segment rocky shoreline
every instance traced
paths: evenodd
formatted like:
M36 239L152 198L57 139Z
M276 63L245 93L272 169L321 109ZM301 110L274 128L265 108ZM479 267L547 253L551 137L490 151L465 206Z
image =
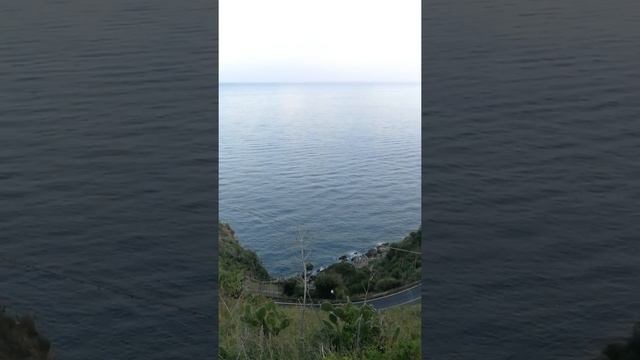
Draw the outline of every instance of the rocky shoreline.
M313 269L307 272L307 277L312 280L323 271L335 264L342 263L351 263L357 268L361 268L369 265L369 262L384 257L390 249L388 242L382 242L362 253L358 251L352 251L346 254L341 255L336 261L330 264L321 266L317 269ZM304 276L301 274L294 276Z

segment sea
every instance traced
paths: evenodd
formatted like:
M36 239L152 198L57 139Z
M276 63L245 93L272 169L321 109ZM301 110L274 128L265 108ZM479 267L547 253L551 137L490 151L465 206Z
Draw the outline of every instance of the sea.
M636 0L434 0L423 3L423 85L411 84L220 84L220 143L215 144L215 3L203 0L21 1L0 2L0 303L13 313L33 313L59 359L201 359L214 354L215 326L215 167L219 149L220 219L229 222L244 245L258 253L271 273L285 275L298 270L301 237L310 263L321 265L348 251L368 248L377 242L398 240L422 224L424 257L423 354L428 359L578 360L594 358L606 343L628 335L640 309L640 124L640 6Z
M628 0L613 1L501 0L423 1L423 205L423 311L424 355L429 359L587 360L595 358L608 342L629 336L634 322L640 320L640 31L640 2Z
M107 359L116 360L201 359L214 358L216 334L215 292L216 144L215 4L210 1L141 0L35 1L1 1L0 6L0 225L0 303L10 314L33 314L38 328L51 342L56 359Z
M256 252L269 272L275 277L288 276L302 271L303 258L317 268L335 262L339 256L354 251L365 251L380 242L399 241L420 227L421 141L420 123L421 87L419 83L220 83L219 152L219 178L220 220L229 223L244 246Z

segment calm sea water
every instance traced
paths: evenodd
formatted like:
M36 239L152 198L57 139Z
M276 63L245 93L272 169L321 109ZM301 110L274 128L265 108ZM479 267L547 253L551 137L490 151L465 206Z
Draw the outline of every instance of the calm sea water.
M215 72L215 10L211 1L115 1L5 1L0 4L0 245L0 302L12 312L32 312L59 359L210 359L215 351L214 271L215 217Z
M425 2L424 85L424 229L426 267L423 328L428 340L424 348L430 359L592 359L611 338L628 335L634 321L640 320L640 45L640 4L636 1L496 1L434 1Z
M300 269L300 248L296 241L299 226L305 231L309 261L317 265L329 264L348 251L365 249L378 241L397 241L420 226L420 84L221 84L220 89L219 193L221 220L229 222L236 231L241 242L258 253L269 271L277 275L288 275Z

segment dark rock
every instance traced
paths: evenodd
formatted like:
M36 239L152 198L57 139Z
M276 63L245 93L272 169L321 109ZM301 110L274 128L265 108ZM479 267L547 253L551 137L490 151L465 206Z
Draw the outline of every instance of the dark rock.
M595 360L640 360L640 322L634 324L632 335L626 343L613 343L606 346L601 356Z
M39 333L31 316L21 316L17 317L9 316L5 311L4 307L0 307L0 359L23 360L45 360L50 359L50 351L51 345L49 341Z
M631 343L635 345L636 346L640 347L640 322L636 322L634 325L633 330L631 341Z
M609 359L614 360L620 359L623 357L627 350L627 345L624 343L614 343L607 345L603 351L603 354L607 356Z

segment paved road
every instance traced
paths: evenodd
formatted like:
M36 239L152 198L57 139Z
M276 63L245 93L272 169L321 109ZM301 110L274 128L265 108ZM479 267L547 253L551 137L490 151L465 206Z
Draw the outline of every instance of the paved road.
M411 287L400 291L396 293L374 298L366 301L377 309L386 309L401 305L419 303L421 299L421 284ZM301 303L281 301L276 301L274 302L280 305L300 306ZM312 304L307 304L307 306L320 306L319 302ZM355 301L354 304L362 304L362 301Z

